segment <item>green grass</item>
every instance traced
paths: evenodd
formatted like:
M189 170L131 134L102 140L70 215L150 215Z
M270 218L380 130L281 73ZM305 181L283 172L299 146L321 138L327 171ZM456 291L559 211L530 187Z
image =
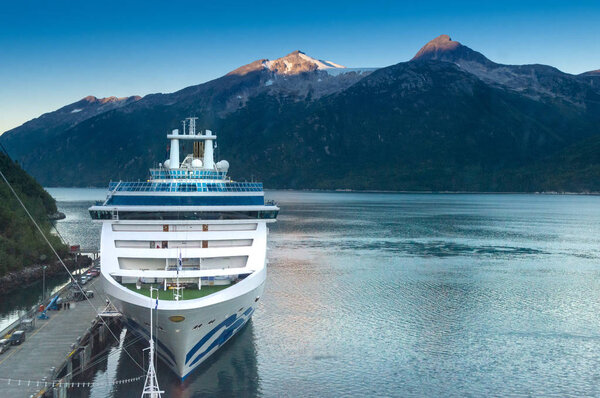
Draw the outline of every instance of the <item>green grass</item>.
M181 292L183 300L187 300L201 298L220 291L232 285L220 285L218 286L202 286L202 290L194 289L182 289ZM148 297L150 297L150 286L159 289L159 300L174 300L174 290L168 290L164 291L162 285L152 285L144 284L141 289L137 290L135 282L128 284L121 284L130 290ZM156 292L153 292L153 297L156 297Z

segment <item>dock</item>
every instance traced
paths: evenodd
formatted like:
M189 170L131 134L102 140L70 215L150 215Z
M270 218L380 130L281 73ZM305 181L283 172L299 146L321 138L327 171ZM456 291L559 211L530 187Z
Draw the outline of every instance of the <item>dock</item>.
M22 345L14 346L0 356L0 389L2 397L40 397L45 396L66 397L66 388L53 388L52 380L70 381L70 374L75 367L84 366L89 360L94 341L101 343L113 338L107 330L104 322L110 323L119 322L119 317L108 317L103 323L95 310L101 311L106 307L106 298L99 279L95 277L92 281L82 287L84 291L92 290L94 294L90 300L95 309L90 304L87 300L71 303L69 308L56 311L46 311L50 319L38 319L37 314L33 315L34 323L33 330L26 332L26 340Z

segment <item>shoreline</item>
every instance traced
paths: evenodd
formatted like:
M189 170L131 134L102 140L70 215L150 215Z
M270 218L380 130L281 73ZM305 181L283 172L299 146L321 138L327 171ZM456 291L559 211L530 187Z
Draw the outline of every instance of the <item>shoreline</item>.
M52 264L41 264L29 266L17 271L9 272L1 277L0 278L0 296L7 294L13 291L39 281L43 278L43 266L47 266L46 273L46 277L50 277L58 275L65 272L60 262L57 261ZM70 272L71 271L91 265L92 259L87 256L78 256L78 260L76 262L71 259L62 259Z
M391 193L414 194L464 194L495 195L493 194L504 195L564 195L587 196L600 196L600 191L581 192L561 191L459 191L415 190L383 190L369 189L365 190L344 188L321 189L317 188L304 188L300 189L290 188L265 188L264 191L290 191L307 192L354 193ZM44 186L43 189L104 189L108 192L107 187L89 187L67 186L57 187Z

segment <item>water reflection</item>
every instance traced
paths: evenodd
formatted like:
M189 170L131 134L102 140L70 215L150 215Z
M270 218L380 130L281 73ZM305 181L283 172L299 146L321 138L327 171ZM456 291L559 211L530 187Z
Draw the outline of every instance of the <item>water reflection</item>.
M0 330L8 326L26 312L41 302L42 298L43 281L38 281L18 289L14 290L9 293L4 295L0 295ZM45 296L48 297L59 290L68 283L68 277L65 271L65 276L60 275L46 278L46 287Z

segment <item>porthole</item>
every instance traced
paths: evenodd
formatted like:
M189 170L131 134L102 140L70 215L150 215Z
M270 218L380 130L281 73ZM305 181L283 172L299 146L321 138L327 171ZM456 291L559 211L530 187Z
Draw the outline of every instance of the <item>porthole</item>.
M215 322L215 319L214 319L210 321L209 320L208 324L211 324Z
M173 316L170 316L169 319L171 321L177 323L181 322L185 320L185 317L177 315Z
M260 298L260 296L259 296L255 298L255 302L257 302Z
M238 311L238 312L242 312L244 308L245 307L241 307Z
M199 329L202 325L203 324L198 324L194 326L193 329L196 330L194 329Z

